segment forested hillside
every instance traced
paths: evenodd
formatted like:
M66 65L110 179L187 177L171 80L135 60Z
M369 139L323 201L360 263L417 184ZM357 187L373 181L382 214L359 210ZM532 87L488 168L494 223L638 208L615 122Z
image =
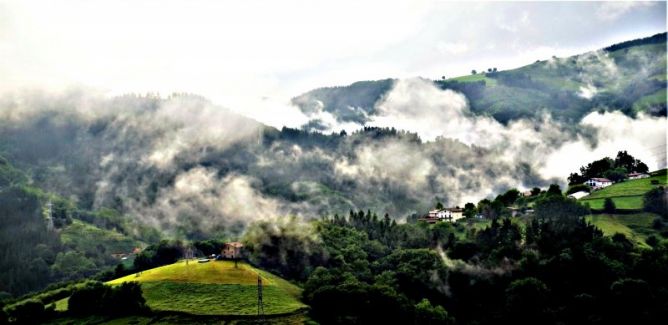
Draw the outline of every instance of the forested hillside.
M91 213L76 208L71 201L60 196L42 190L29 183L29 178L10 164L5 158L0 157L0 249L2 253L0 257L0 293L18 295L34 290L40 289L53 282L69 280L77 280L94 274L106 268L117 264L119 260L111 256L112 253L130 253L136 247L141 246L140 241L132 238L130 232L120 233L123 229L120 224L112 224L112 218L106 217L100 212ZM99 228L85 221L91 221L104 226Z
M503 123L523 118L538 118L546 111L555 118L575 122L590 112L600 110L620 110L626 114L633 115L642 112L659 116L666 116L666 32L649 37L613 45L600 50L563 58L539 58L535 63L515 69L500 71L493 67L471 67L472 75L434 81L440 88L456 90L466 95L472 111L478 114L491 116ZM306 126L316 129L327 128L319 118L320 111L330 113L340 122L351 122L363 125L379 113L376 106L391 87L392 80L359 82L343 87L320 88L295 97L293 102L314 119Z

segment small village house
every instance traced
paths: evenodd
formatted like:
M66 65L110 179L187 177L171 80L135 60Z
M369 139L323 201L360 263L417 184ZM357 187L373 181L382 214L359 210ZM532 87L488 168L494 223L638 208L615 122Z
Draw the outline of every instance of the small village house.
M598 189L606 187L612 185L612 181L606 178L592 178L583 183L595 189Z
M453 208L448 208L442 209L430 210L426 216L417 220L424 221L430 223L434 223L444 221L454 222L465 217L463 215L463 210L458 207Z
M627 174L627 178L631 180L635 179L639 179L651 177L647 174L634 172L632 173Z
M236 259L241 258L242 254L243 244L239 242L227 242L229 243L225 243L221 252L221 256L226 259Z

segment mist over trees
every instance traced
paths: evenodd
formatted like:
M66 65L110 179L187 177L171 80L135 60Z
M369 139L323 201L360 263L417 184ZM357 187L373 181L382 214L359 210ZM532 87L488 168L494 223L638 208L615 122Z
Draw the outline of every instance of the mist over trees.
M628 173L647 173L649 170L648 166L643 162L624 151L619 151L614 160L608 157L589 163L585 166L580 167L580 173L571 173L568 178L569 184L580 184L592 178L607 178L614 182L625 180Z
M255 254L266 252L286 252L287 259L270 265L273 271L297 281L304 281L304 299L311 307L310 317L323 324L360 324L378 321L406 323L417 322L494 324L499 323L543 324L591 322L596 323L614 322L620 318L650 323L659 321L666 308L658 301L665 301L668 284L662 275L668 271L663 264L668 257L665 241L650 249L638 248L624 235L604 236L601 230L585 221L590 209L563 195L556 186L540 195L535 202L535 217L514 221L507 217L494 218L487 227L461 235L462 224L413 222L398 225L388 216L380 217L371 211L350 212L345 218L337 215L312 222L313 227L297 236L291 233L272 232L272 239L253 236L245 238ZM294 263L302 263L306 266L303 273L296 273L291 270Z

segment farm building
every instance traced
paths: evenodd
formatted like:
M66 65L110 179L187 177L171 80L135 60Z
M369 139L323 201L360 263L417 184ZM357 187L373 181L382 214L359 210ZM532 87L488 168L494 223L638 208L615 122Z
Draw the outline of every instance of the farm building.
M221 252L221 256L224 258L229 259L236 259L241 257L242 256L242 252L243 244L239 242L228 242L230 243L225 243Z
M612 185L612 181L606 178L592 178L583 183L595 189L603 188Z
M639 179L651 177L648 174L640 173L633 172L635 173L629 173L627 176L627 178L632 180L635 179Z
M426 216L417 220L425 221L429 223L435 223L441 221L447 221L454 222L458 220L463 218L463 210L457 207L453 208L450 208L433 210L429 211L427 216Z

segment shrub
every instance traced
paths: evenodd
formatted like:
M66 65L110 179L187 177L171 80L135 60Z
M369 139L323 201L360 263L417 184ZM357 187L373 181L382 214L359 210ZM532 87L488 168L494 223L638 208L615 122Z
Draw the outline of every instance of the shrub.
M44 305L41 301L31 299L22 302L18 304L14 305L7 310L8 315L15 323L28 324L34 324L41 323L46 317L46 313Z
M142 295L142 291L140 285L134 282L126 282L116 287L111 287L98 282L91 282L85 286L74 291L69 300L68 311L74 315L82 316L85 315L129 315L138 314L148 310L145 300Z
M668 194L663 187L658 187L649 191L644 195L643 202L643 207L645 211L655 213L660 215L666 219L668 216Z
M417 324L453 324L454 322L453 318L449 316L447 312L443 307L438 305L432 306L429 300L425 298L419 303L415 305L415 320Z
M662 229L664 225L662 219L658 217L654 219L652 223L652 228L656 230L660 230Z
M611 198L605 198L603 208L604 212L609 213L613 213L616 211L616 207L614 201L613 202Z
M579 184L571 186L570 186L567 191L566 194L570 194L582 191L586 192L591 193L591 187L585 184Z
M659 243L659 241L655 235L650 235L646 240L645 242L650 246L652 247L656 247Z
M93 315L102 313L103 303L103 299L110 287L106 286L100 282L90 282L85 286L74 291L70 297L68 303L68 310L71 314L80 316L85 315Z

